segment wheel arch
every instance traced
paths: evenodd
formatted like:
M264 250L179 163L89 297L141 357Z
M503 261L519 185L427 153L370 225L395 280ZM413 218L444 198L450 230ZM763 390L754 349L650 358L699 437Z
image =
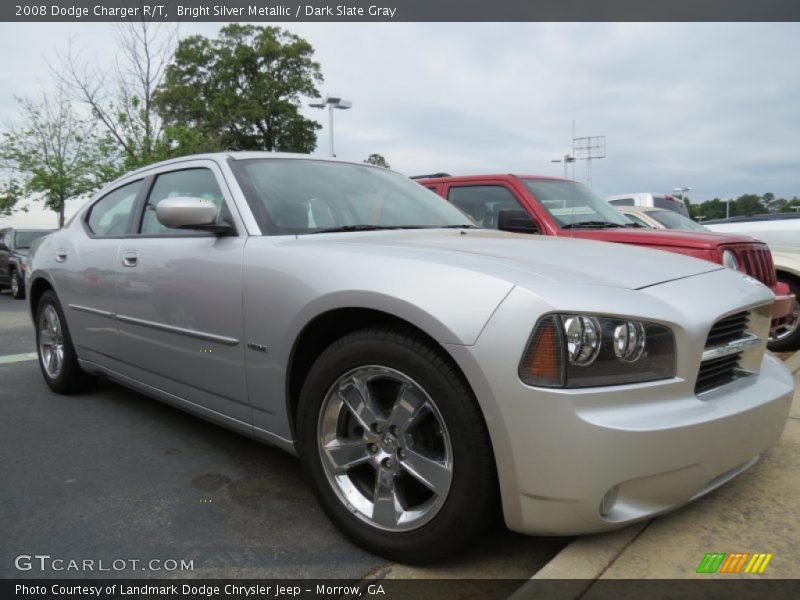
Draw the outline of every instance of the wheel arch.
M308 322L297 337L289 356L286 374L286 409L293 440L297 437L297 412L300 393L305 376L316 360L326 348L339 339L358 330L379 326L392 327L405 330L426 342L454 367L456 371L473 394L473 389L461 366L452 354L429 334L417 325L403 318L377 309L358 307L344 307L329 310L318 315ZM484 423L486 419L481 408Z
M35 321L36 307L37 307L42 295L48 290L54 290L54 288L50 281L43 277L36 277L32 281L28 299L31 316Z

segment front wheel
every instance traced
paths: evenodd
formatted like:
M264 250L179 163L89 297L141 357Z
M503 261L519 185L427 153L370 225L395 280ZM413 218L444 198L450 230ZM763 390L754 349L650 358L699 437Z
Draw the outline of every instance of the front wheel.
M18 270L14 269L10 273L10 288L11 296L15 299L23 299L25 296L24 283L20 274Z
M435 347L406 332L386 329L368 329L348 335L328 348L313 365L301 393L298 415L299 449L303 463L313 482L319 503L337 526L357 544L393 560L410 563L422 563L435 560L462 548L486 523L495 501L497 487L492 452L484 421L471 391L449 361Z
M791 351L800 349L800 282L793 280L785 281L789 286L790 290L795 296L792 315L788 322L771 332L768 344L768 349L775 352Z

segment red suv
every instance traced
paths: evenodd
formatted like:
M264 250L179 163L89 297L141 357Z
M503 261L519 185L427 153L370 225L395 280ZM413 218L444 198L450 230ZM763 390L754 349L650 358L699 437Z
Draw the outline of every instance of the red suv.
M787 285L777 281L771 253L766 244L748 236L668 230L643 229L617 212L606 202L580 183L558 178L504 174L456 177L439 174L432 176L415 178L420 184L445 198L470 216L480 226L516 232L571 237L629 244L680 253L718 263L741 271L757 279L772 289L776 299L773 309L773 328L791 317L794 298Z

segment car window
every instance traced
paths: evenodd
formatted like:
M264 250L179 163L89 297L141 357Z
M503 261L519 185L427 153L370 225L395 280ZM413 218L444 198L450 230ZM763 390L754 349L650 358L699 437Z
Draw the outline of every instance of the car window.
M195 230L169 228L158 221L156 210L157 204L164 199L176 197L191 197L209 200L215 203L217 207L217 222L220 222L224 201L224 197L212 171L205 168L196 168L165 173L158 175L147 200L140 229L141 233L147 235L198 235Z
M95 202L90 211L86 223L91 232L97 236L122 236L128 232L128 225L134 206L134 202L142 184L142 179L116 189Z
M20 249L28 249L35 240L51 232L49 231L17 231L15 241L15 248Z
M4 231L0 231L0 241L10 248L11 244L10 243L10 237L11 239L10 231L12 230L2 230Z
M653 199L654 203L654 207L663 209L673 211L687 217L688 219L688 212L684 203L667 196L654 196Z
M639 217L637 214L627 213L623 213L628 219L644 227L649 228L653 228L651 225Z
M503 186L497 185L480 185L478 186L459 186L451 187L448 193L448 200L468 215L481 227L497 229L499 211L504 210L524 210L512 192Z
M648 215L669 229L701 231L709 231L705 227L675 212L666 210L658 210L656 211L650 211Z
M620 199L614 199L607 201L611 204L617 206L635 206L635 202L633 198L624 198ZM630 216L631 215L625 215Z

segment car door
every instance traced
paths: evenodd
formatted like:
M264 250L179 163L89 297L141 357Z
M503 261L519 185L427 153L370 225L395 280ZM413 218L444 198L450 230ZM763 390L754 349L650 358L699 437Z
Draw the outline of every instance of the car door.
M68 234L55 236L51 243L43 244L38 253L48 253L47 259L52 266L50 270L79 358L115 369L117 365L117 324L114 318L116 311L116 286L119 273L118 252L121 240L132 231L136 202L143 189L144 177L117 186L96 200Z
M124 361L126 375L184 401L249 426L252 422L245 381L242 312L242 257L246 236L231 199L230 192L216 162L191 161L156 172L149 180L149 189L140 209L138 235L123 241L119 256L119 267L122 273L117 286L120 357ZM170 229L159 222L156 215L157 202L170 197L197 197L214 201L218 206L218 218L232 223L232 231L224 236L196 230Z

